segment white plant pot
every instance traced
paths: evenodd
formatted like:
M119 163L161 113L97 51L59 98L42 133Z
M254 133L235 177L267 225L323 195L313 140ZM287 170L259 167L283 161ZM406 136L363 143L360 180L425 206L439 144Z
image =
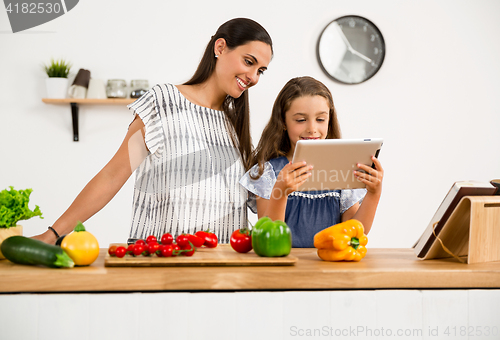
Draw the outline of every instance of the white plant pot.
M61 78L56 77L52 78L47 78L46 81L47 98L66 98L66 95L68 87L68 79L66 78Z

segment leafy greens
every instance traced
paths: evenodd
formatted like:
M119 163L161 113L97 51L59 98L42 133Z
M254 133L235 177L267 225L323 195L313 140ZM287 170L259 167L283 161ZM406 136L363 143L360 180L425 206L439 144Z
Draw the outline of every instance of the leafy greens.
M40 210L39 206L35 206L35 208L32 212L28 206L29 199L32 189L21 190L17 191L11 185L9 191L7 189L0 191L0 228L6 228L15 227L18 221L22 220L26 220L36 216L38 216L43 219L41 210Z

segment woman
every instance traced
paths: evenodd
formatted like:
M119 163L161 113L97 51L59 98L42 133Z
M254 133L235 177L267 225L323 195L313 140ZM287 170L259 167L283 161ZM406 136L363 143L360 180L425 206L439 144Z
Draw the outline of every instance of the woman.
M177 86L170 84L157 85L128 107L136 114L124 141L112 159L86 186L65 213L44 233L35 237L49 243L55 243L57 236L71 232L78 221L85 221L101 209L110 201L136 169L130 241L152 235L159 237L167 231L175 235L209 229L216 233L221 243L228 243L232 231L247 225L247 191L237 183L249 166L252 147L249 124L248 89L258 83L260 76L266 69L272 57L272 41L265 29L253 20L238 18L224 23L210 40L195 74L188 82Z

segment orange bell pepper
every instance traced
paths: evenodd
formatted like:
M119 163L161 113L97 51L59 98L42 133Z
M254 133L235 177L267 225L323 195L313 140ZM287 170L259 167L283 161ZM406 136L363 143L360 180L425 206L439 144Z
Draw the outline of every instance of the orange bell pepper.
M359 261L365 256L367 251L366 246L368 239L366 235L364 235L364 229L362 223L357 220L352 219L347 221L334 225L319 232L314 236L314 246L319 250L317 252L319 257L323 260L328 261Z

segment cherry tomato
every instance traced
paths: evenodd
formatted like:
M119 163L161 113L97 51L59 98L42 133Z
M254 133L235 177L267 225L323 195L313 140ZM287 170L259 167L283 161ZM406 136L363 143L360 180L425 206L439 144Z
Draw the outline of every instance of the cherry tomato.
M192 256L195 252L196 248L193 244L189 242L187 245L181 246L181 250L186 250L188 251L183 251L181 254L185 256Z
M166 246L161 244L160 243L158 250L157 249L156 254L158 257L162 257L161 250L162 252L162 249Z
M173 249L172 256L176 256L178 255L180 250L181 250L180 246L177 244L173 243L172 246Z
M185 246L189 245L189 238L187 234L182 234L178 236L177 235L176 242L181 248Z
M161 250L161 255L164 257L171 257L173 255L173 251L174 249L173 245L163 245L163 248Z
M133 254L134 244L130 244L130 246L129 244L126 250L126 253L129 254Z
M204 239L204 246L205 246L209 248L214 248L216 247L218 243L218 239L216 235L213 233L206 231L199 231L195 233L195 235Z
M169 245L173 243L173 236L169 233L165 233L161 238L161 244L165 245Z
M151 236L148 236L146 240L146 244L152 243L155 242L157 243L158 242L156 237L153 235L149 235Z
M204 242L204 239L196 235L188 234L188 238L191 243L196 247L199 247L203 246Z
M133 250L133 254L136 256L138 256L142 254L146 249L144 245L142 244L135 244Z
M147 250L149 254L154 254L159 249L160 245L156 242L152 242L147 245Z
M251 233L248 229L244 228L236 230L232 234L230 240L231 247L237 252L242 253L246 253L252 250L252 242Z
M140 239L136 241L135 244L138 245L145 245L146 243L144 240Z
M108 250L108 254L111 256L115 256L116 251L117 247L116 245L111 245L113 246L110 246Z
M126 252L126 248L122 246L120 246L116 248L115 255L119 258L123 258L125 256Z

